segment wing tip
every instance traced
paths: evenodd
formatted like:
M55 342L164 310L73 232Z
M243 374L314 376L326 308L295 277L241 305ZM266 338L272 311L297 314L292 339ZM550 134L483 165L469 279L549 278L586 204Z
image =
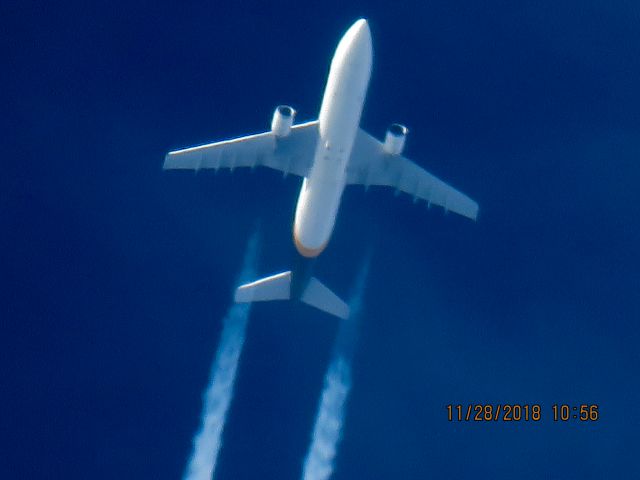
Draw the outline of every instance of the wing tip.
M474 202L474 206L472 212L472 216L469 217L475 222L477 222L479 213L479 208L478 204Z
M164 156L164 160L162 168L164 170L172 168L170 164L173 159L174 155L173 156L174 152L169 152Z

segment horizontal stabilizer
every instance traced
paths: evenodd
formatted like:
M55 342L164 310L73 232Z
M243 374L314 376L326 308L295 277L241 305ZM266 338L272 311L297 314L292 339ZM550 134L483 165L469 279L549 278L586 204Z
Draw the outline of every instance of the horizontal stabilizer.
M270 276L241 286L236 290L235 297L235 302L242 303L247 303L261 301L282 300L286 300L290 298L291 271L287 271L282 273Z
M349 306L344 302L335 294L314 277L312 277L301 298L301 301L332 315L345 319L349 317Z
M240 286L235 293L235 302L240 303L247 303L263 301L282 300L287 300L291 298L291 284L292 274L290 270L285 272L274 275ZM338 317L344 319L348 318L350 309L341 299L314 277L312 277L299 300L303 302L327 313Z

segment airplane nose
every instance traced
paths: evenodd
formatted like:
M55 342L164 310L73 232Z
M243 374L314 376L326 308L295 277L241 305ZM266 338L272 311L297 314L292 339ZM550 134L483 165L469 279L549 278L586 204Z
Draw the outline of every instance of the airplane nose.
M348 58L348 63L360 65L364 71L370 71L372 59L372 51L373 53L371 34L368 23L366 19L359 19L351 25L340 41L332 61L332 65L346 61Z
M368 23L366 19L359 19L354 23L350 29L353 33L353 39L359 43L362 42L371 43L371 34Z
M370 57L372 53L372 38L368 23L366 19L359 19L353 24L345 34L344 38L349 46L348 49L353 52L359 57L363 58Z

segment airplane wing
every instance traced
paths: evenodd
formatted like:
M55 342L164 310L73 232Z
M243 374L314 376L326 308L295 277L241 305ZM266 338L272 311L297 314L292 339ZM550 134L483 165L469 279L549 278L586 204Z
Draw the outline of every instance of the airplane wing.
M210 169L248 167L264 166L281 171L285 174L292 173L299 176L306 176L311 168L318 136L318 120L292 126L289 134L284 137L276 137L271 131L239 138L184 149L170 152L165 156L164 169Z
M361 129L357 133L349 164L347 168L347 184L361 184L367 187L371 185L389 186L413 196L415 201L422 199L429 203L441 206L447 211L452 211L468 218L475 220L478 212L478 204L467 196L437 178L406 158L400 155L392 155L384 152L382 143Z

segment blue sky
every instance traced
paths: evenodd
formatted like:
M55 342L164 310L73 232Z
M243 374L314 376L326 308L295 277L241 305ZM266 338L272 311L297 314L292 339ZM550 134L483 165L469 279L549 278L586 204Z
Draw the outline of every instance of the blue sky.
M248 239L259 220L263 237L258 271L266 274L290 267L294 253L289 232L300 180L265 171L194 175L160 170L164 153L171 149L266 129L276 104L293 104L302 120L316 117L330 60L341 34L361 15L370 19L375 63L361 126L380 138L392 121L408 125L407 156L479 201L480 215L477 224L382 190L347 189L331 243L317 264L317 276L347 297L370 246L373 254L352 370L352 389L334 478L542 478L606 478L637 475L638 328L640 103L639 10L635 3L598 1L526 4L494 1L408 2L393 6L346 2L310 4L191 2L4 3L0 10L3 21L2 131L3 173L0 179L2 302L2 396L0 476L16 478L177 478L183 471L201 410L201 397ZM217 478L299 478L338 322L295 303L258 304L251 314ZM448 423L446 403L541 403L546 417L539 423ZM599 404L602 418L597 423L552 422L550 408L554 403Z

